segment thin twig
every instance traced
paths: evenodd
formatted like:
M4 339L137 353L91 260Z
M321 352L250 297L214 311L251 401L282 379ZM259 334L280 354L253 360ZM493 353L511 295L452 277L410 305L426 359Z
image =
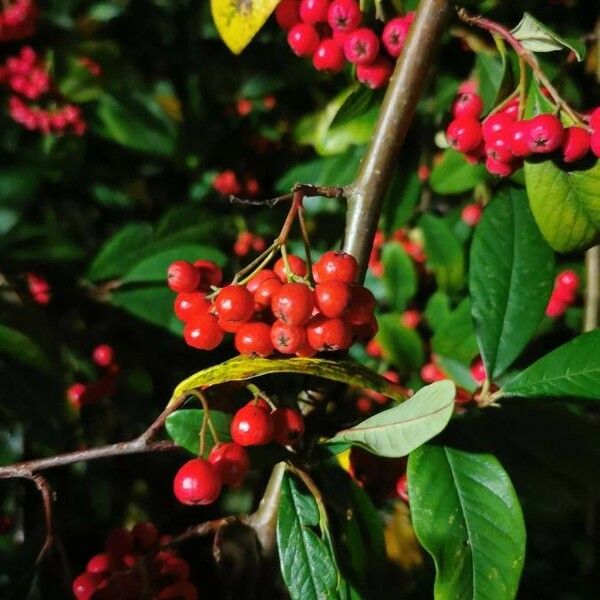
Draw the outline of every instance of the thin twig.
M586 251L585 257L586 279L586 286L584 300L584 307L583 330L585 332L593 330L597 328L599 323L600 303L600 245L596 245Z

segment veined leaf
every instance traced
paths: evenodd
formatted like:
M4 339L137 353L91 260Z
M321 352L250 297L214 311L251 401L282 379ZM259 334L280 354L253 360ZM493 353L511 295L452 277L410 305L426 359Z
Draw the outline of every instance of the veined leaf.
M205 412L199 409L185 409L174 412L168 416L165 425L167 433L176 444L197 456L199 455L199 434L202 424ZM222 443L230 440L230 425L232 418L230 414L214 410L210 410L210 418ZM205 441L205 451L203 456L206 458L216 443L212 436L210 428L207 427Z

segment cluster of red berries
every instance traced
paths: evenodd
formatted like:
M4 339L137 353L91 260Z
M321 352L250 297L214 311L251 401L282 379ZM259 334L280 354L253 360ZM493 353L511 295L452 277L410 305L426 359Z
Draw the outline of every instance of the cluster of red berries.
M66 391L66 396L69 403L74 409L78 410L85 404L91 404L99 400L100 398L113 396L115 392L118 374L120 370L118 365L115 360L115 356L114 349L109 344L101 344L94 349L92 353L92 360L99 368L104 369L104 374L95 381L90 383L85 384L80 382L73 383Z
M534 155L543 156L559 151L564 163L573 163L585 157L591 149L596 156L600 156L600 108L596 109L590 116L591 135L587 128L576 126L564 127L558 117L553 114L540 114L530 119L519 119L519 99L515 98L500 109L492 113L480 122L483 105L481 97L474 91L461 91L454 102L452 109L453 119L447 127L446 136L449 144L456 150L463 153L469 162L475 163L485 160L486 169L492 174L505 177L510 175L521 166L524 158Z
M29 271L26 275L27 286L30 294L34 302L41 305L46 305L50 303L51 299L51 288L46 278L38 274Z
M79 107L72 104L65 104L57 106L54 102L47 108L27 102L39 99L52 91L52 80L47 70L46 64L30 46L23 46L18 55L8 58L4 66L0 67L0 83L7 85L14 94L10 96L8 107L11 118L28 130L36 130L46 134L52 133L59 134L70 132L82 136L86 129L86 124L83 118Z
M395 18L386 24L380 36L370 27L360 26L364 16L357 0L281 0L275 12L275 17L280 27L288 32L287 36L288 44L296 55L302 57L312 57L313 66L320 71L338 72L342 70L346 61L356 66L356 76L359 81L371 88L379 88L387 84L393 69L392 59L396 59L402 51L409 29L414 19L414 13L408 13L404 16Z
M273 269L261 269L244 285L232 284L215 291L212 303L204 296L205 283L218 287L222 278L221 272L211 281L206 281L197 262L176 261L168 268L168 285L178 293L174 306L175 314L185 323L184 338L189 345L198 349L211 350L220 344L226 332L235 333L234 344L240 354L267 357L276 351L286 355L309 357L319 352L348 349L356 340L368 340L377 332L377 324L374 316L375 298L368 289L355 283L358 269L356 260L347 253L328 251L315 263L312 274L316 284L314 289L306 282L307 266L305 260L293 255L278 259Z
M577 273L571 270L566 270L561 272L556 276L552 293L545 312L546 315L551 318L556 318L564 314L567 308L575 302L576 296L580 283Z
M224 196L228 196L232 195L237 196L242 194L247 197L256 197L260 192L260 185L257 179L251 176L247 176L242 184L236 174L233 170L226 170L216 174L212 184L214 189L220 194Z
M197 591L195 585L189 580L190 570L188 562L171 549L160 549L170 541L166 536L161 537L156 526L150 522L139 522L130 530L123 528L117 528L108 533L105 544L105 552L93 556L87 563L86 570L74 579L72 589L76 600L140 600L145 597L155 600L197 600Z
M239 233L233 247L233 251L236 256L241 257L247 256L251 251L258 252L263 252L266 247L266 243L263 237L255 234L249 231L244 231Z
M213 447L207 460L200 458L191 459L181 467L175 476L173 483L173 490L176 497L181 503L188 505L205 505L213 503L219 496L223 485L238 487L244 479L250 467L250 458L245 447L266 445L274 441L284 446L294 446L304 434L304 420L299 411L285 406L272 411L270 406L264 399L256 398L236 412L231 423L231 432L232 442L220 443Z
M411 259L418 264L422 264L426 261L426 257L422 243L418 240L411 237L406 229L402 228L395 231L389 239L400 244ZM383 264L381 258L381 252L386 240L385 234L382 230L378 230L375 236L368 264L370 271L377 277L382 277L384 270Z
M34 0L8 0L3 3L3 7L0 13L0 42L6 42L26 38L34 34L37 19L39 12L37 4Z

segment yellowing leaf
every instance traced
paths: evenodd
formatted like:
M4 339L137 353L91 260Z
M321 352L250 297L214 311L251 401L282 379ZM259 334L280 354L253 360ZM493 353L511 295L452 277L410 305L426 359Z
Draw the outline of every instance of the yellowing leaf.
M214 21L219 34L225 43L234 54L240 54L264 24L277 5L280 0L211 0L211 9Z

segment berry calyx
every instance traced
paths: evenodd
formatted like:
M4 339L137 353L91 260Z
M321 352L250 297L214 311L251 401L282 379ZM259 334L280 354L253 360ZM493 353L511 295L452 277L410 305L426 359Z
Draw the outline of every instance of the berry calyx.
M312 290L306 285L299 283L288 283L283 285L275 294L272 299L271 307L274 316L285 323L293 325L301 325L307 323L311 316L314 308L314 296Z
M528 146L532 153L541 154L545 154L550 153L560 147L564 136L564 130L560 121L556 116L548 114L541 114L532 118L529 122L527 137Z
M214 303L218 316L224 320L244 322L250 319L254 312L254 299L252 295L245 286L237 285L230 285L222 289L217 296Z
M167 281L170 288L176 292L192 292L196 290L200 284L201 278L199 270L190 262L182 260L174 261L168 268L167 275Z
M274 424L272 416L268 411L260 406L252 404L248 404L237 411L231 423L230 430L233 441L242 446L255 446L266 445L272 441L274 433Z
M206 312L204 315L195 316L189 320L184 328L184 339L187 344L192 347L203 350L211 350L217 347L221 342L223 338L223 332L219 325L216 317Z
M362 20L362 15L359 4L354 0L334 0L330 5L328 11L327 20L331 28L335 32L349 32L355 30Z
M329 281L334 281L343 282L349 284L353 283L356 279L358 271L358 266L355 258L348 253L342 252L328 251L323 254L313 267L313 275L317 283L323 283Z
M274 411L272 416L274 424L274 440L278 443L284 446L292 446L297 443L304 433L305 428L304 419L298 410L287 407L282 407Z
M173 490L176 497L182 504L189 505L205 505L210 504L217 499L221 491L222 484L217 472L213 465L206 460L200 458L196 458L185 463L179 470L175 476L173 483Z
M270 328L268 324L260 322L245 322L238 330L235 335L234 342L235 347L240 354L251 355L262 357L268 357L274 350L270 335Z
M365 27L354 30L350 33L345 40L343 49L346 59L351 63L356 65L363 64L369 64L373 62L379 53L379 40L376 34L370 28Z
M387 51L393 58L397 58L400 54L404 46L410 26L414 20L415 13L411 12L402 17L397 17L388 22L384 28L382 35L382 41L384 46Z
M338 44L331 38L327 38L322 40L314 52L312 62L316 70L321 71L328 71L334 73L341 71L344 65L344 55Z
M217 445L213 448L209 456L208 460L215 469L223 484L230 486L239 486L245 477L250 467L250 459L248 453L242 445L234 442L228 442Z
M470 152L475 150L480 144L482 140L482 129L478 121L471 117L460 117L453 120L449 125L446 131L446 136L450 145L455 149L461 152Z
M289 30L287 38L288 44L294 53L295 54L300 57L307 57L313 55L319 45L319 36L316 30L312 26L305 23L298 23Z
M275 350L283 354L294 354L306 344L306 332L304 327L300 325L294 325L277 320L271 327L271 341Z

